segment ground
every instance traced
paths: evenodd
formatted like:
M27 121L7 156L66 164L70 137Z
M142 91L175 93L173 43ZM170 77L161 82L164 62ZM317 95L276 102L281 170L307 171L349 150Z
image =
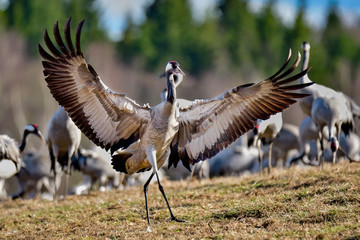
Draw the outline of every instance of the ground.
M149 186L149 202L152 233L146 232L147 225L143 191L143 187L131 187L121 191L95 192L85 196L69 196L65 199L56 202L41 200L9 200L0 202L1 213L0 220L0 239L195 239L360 239L360 164L341 163L334 166L329 164L325 166L323 171L316 167L301 169L297 167L286 170L276 170L272 173L263 177L256 175L244 177L220 177L200 182L194 179L190 188L186 191L186 181L164 181L163 184L175 216L185 221L184 223L166 221L169 217L168 210L156 184Z

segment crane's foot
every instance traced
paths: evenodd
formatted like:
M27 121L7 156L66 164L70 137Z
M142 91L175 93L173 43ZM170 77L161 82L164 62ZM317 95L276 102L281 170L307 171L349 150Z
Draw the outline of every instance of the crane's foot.
M150 225L149 224L146 230L147 233L148 231L148 233L152 232Z
M166 221L168 222L172 221L181 222L185 222L185 221L177 219L175 216L171 216L171 218Z

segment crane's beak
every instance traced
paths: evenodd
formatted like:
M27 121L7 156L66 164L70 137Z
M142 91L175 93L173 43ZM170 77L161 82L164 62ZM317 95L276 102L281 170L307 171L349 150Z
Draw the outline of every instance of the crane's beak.
M40 131L38 131L36 135L41 139L44 144L46 144L46 140L45 139Z
M184 77L185 75L185 73L181 70L182 69L178 66L176 70L174 71L177 73L179 73L183 75Z
M184 78L185 74L181 69L180 67L177 67L174 72L182 76L176 76L178 77L174 78L175 86L176 88L183 80L183 76ZM160 79L166 77L166 72L161 73L163 74L158 75L158 79L159 77Z

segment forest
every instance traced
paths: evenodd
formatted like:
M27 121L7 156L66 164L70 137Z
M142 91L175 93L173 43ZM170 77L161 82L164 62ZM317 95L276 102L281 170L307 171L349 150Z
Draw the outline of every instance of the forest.
M177 60L186 74L186 79L178 89L179 97L190 99L201 98L211 98L230 88L244 83L260 81L273 74L284 62L290 47L294 55L301 51L301 43L308 40L311 45L310 64L312 68L309 74L311 80L344 92L359 102L356 91L360 86L360 30L359 26L346 26L340 16L336 1L330 1L325 26L320 29L314 29L304 20L307 7L305 0L298 0L298 9L293 26L289 26L283 23L274 10L275 1L269 1L260 12L251 12L247 0L219 0L214 10L207 13L204 19L198 20L194 18L191 6L187 0L170 1L166 0L157 0L150 2L145 10L146 18L142 24L135 24L129 15L126 28L121 39L115 42L110 40L105 30L99 23L101 11L95 7L95 0L60 0L56 1L36 0L10 0L0 8L0 106L0 132L8 134L19 140L23 127L29 122L37 123L45 131L50 116L56 111L57 104L48 91L42 72L41 61L38 52L38 43L43 44L43 33L46 28L51 33L54 24L58 19L61 32L67 18L72 16L72 33L74 38L77 23L85 18L85 23L82 36L82 49L87 60L96 70L107 85L115 91L127 94L141 104L149 102L152 107L160 101L160 92L166 85L159 77L168 61ZM288 120L297 123L301 120L296 115L288 114Z

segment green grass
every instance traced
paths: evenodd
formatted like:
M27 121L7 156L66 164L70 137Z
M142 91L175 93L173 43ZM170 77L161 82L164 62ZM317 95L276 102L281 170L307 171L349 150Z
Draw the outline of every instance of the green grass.
M143 192L143 187L131 187L122 191L94 192L86 196L69 196L64 200L55 202L38 200L11 200L0 202L1 211L0 220L0 239L266 239L291 239L295 238L306 239L360 239L360 165L354 163L349 167L340 164L333 166L327 164L322 172L317 168L278 170L262 178L258 176L216 178L200 182L194 180L190 189L185 189L186 181L177 182L163 181L164 187L175 215L186 222L182 223L165 221L169 218L168 210L160 192L155 184L149 186L149 203L152 232L146 233L147 224Z

